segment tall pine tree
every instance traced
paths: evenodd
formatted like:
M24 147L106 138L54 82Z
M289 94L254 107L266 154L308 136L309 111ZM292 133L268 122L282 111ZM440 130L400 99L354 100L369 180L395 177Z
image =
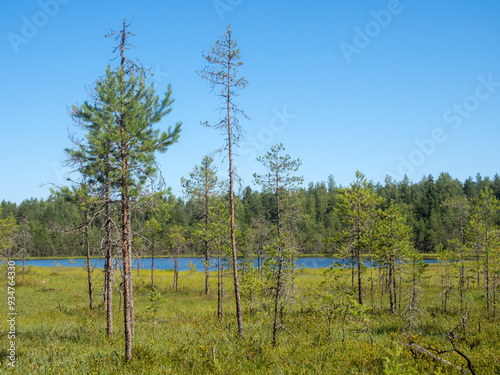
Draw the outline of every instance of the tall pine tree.
M119 67L113 70L108 66L104 76L96 81L92 102L87 101L80 107L73 106L73 112L78 114L85 132L85 159L92 163L88 171L96 176L106 172L112 189L118 193L121 206L121 243L123 263L124 315L125 356L128 361L132 358L133 317L133 305L131 259L131 200L140 195L146 183L158 177L155 152L165 152L167 148L178 140L181 127L181 123L176 123L173 129L169 126L166 132L153 127L172 111L171 88L160 98L156 93L152 84L147 86L144 71L133 69L133 65L128 64L124 52L130 45L127 40L130 34L127 30L128 25L124 22L123 29L118 35L121 63ZM103 155L108 155L107 163L102 163ZM93 162L101 159L101 163Z
M228 151L229 194L230 210L231 243L233 263L233 274L237 322L239 335L243 337L243 326L239 279L238 275L235 224L234 185L234 179L235 175L233 157L233 147L237 145L242 132L239 122L239 115L247 117L244 111L239 108L235 101L235 97L238 96L238 92L247 85L246 79L242 77L238 77L238 68L244 64L240 59L239 49L236 42L233 38L230 26L228 26L225 33L220 40L216 41L215 45L208 54L202 54L208 63L202 72L199 72L200 77L208 81L213 90L220 87L220 93L216 94L223 100L219 109L222 114L222 119L213 126L223 133L227 143L223 148ZM205 126L209 126L207 122Z

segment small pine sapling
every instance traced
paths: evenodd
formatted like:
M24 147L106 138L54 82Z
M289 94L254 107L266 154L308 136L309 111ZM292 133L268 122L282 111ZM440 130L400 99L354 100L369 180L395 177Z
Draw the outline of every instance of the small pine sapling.
M162 306L165 301L160 293L156 287L154 290L149 292L149 294L148 299L150 303L146 308L149 310L153 310L154 314L154 321L153 325L154 329L155 329L157 322L157 313L158 309Z
M331 337L331 324L334 317L339 307L338 299L339 299L337 294L338 290L338 281L342 274L342 269L337 261L336 266L331 266L323 271L323 279L321 282L322 287L327 289L320 295L320 300L322 304L321 310L327 318L328 322L328 337Z

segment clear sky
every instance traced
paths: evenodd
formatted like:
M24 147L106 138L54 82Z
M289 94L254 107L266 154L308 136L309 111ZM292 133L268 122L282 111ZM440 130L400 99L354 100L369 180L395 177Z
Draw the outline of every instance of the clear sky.
M64 184L68 171L61 167L65 148L71 146L67 132L75 130L66 108L86 100L86 90L111 62L114 41L103 37L111 29L119 30L125 16L136 36L131 41L137 47L128 53L153 69L157 91L161 93L171 84L175 101L172 112L160 125L167 126L182 120L183 128L179 142L158 157L166 183L180 196L180 178L187 175L203 156L221 146L223 141L217 131L200 126L200 121L216 122L218 100L210 91L208 84L195 74L206 65L201 53L209 49L231 23L244 65L239 72L250 82L237 101L252 119L240 121L247 135L236 159L244 185L252 185L252 173L263 172L255 157L264 154L274 144L282 142L290 156L303 159L301 171L306 183L324 181L331 173L338 184L349 185L358 169L375 182L383 182L387 174L400 181L406 172L412 181L419 181L423 175L447 172L461 180L479 174L492 176L498 172L500 125L500 2L492 0L460 1L301 1L225 0L171 1L26 0L1 2L0 23L1 77L0 104L0 198L18 203L27 198L46 198L49 194L47 183ZM219 157L216 163L223 176L227 169L226 161Z

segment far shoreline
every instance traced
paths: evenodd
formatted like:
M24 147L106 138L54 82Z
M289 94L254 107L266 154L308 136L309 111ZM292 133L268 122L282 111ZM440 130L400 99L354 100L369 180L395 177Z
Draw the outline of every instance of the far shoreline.
M68 260L77 259L87 259L87 256L47 256L45 257L25 257L25 260L51 260L70 259ZM297 254L296 258L340 258L339 254ZM426 254L422 254L424 260L437 260L439 254L433 253ZM177 258L203 258L206 256L203 254L189 254L187 255L181 255ZM141 259L152 258L152 255L144 255L137 257L133 257L133 259ZM158 258L175 258L171 255L155 255L155 259ZM369 259L375 256L372 254L362 254L361 257ZM97 255L95 256L91 256L91 259L105 259L104 256ZM15 260L22 260L22 257L11 257L8 259ZM251 258L256 260L257 256L252 256ZM216 258L215 256L210 258Z

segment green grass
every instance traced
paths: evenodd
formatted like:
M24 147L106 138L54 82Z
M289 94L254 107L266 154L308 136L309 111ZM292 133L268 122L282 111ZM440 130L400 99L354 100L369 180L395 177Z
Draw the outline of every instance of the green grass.
M94 293L96 308L89 311L85 271L81 268L46 268L30 267L23 283L18 267L16 294L17 323L16 328L16 369L7 369L8 329L6 318L0 325L2 372L21 374L382 374L386 365L394 369L392 373L411 374L458 374L456 370L425 358L415 357L407 348L397 349L411 340L423 346L444 350L452 348L445 334L458 324L462 315L458 309L458 297L453 295L447 313L442 313L436 268L431 267L424 282L423 313L412 336L408 336L404 316L388 314L386 303L380 310L380 295L375 294L376 310L367 314L374 342L372 346L363 324L354 317L346 324L346 340L342 343L341 318L333 319L331 336L328 332L328 322L321 310L322 271L308 269L295 272L297 298L287 308L284 323L285 328L279 332L277 348L271 345L272 314L269 304L264 298L254 302L255 309L249 310L250 302L244 297L244 339L237 336L230 277L226 279L226 316L220 321L216 315L217 303L216 292L207 298L203 293L204 275L200 272L180 272L178 294L171 290L173 271L155 271L155 282L165 300L158 312L157 325L153 326L153 311L146 309L150 287L150 273L146 270L134 272L135 333L132 362L123 362L123 315L119 308L119 293L114 294L114 336L109 340L105 334L105 312L101 304L102 271L94 270ZM484 290L475 288L467 299L470 307L465 340L457 341L457 347L471 359L477 374L500 374L500 324L485 309ZM440 355L458 366L466 362L455 353ZM365 304L371 305L367 272L365 276ZM4 291L4 315L7 311L7 295ZM216 288L216 277L212 273L211 287Z

